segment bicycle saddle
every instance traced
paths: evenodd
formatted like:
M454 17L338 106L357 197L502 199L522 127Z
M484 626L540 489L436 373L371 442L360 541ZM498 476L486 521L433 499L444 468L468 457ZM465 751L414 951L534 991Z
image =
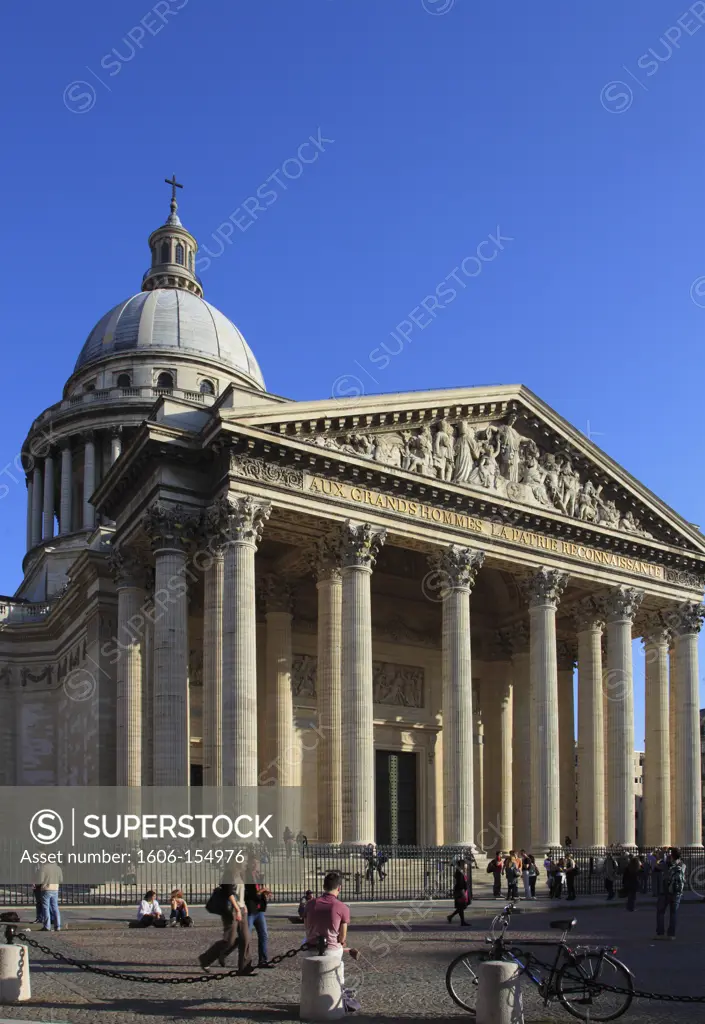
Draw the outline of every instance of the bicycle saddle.
M566 931L570 931L577 923L577 919L570 920L558 920L550 922L550 927L553 929L558 929Z

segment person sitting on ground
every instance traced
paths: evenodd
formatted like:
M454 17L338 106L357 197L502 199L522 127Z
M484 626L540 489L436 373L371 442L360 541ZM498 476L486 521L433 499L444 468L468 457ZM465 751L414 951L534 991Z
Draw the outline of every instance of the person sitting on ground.
M175 888L171 894L171 912L170 916L171 926L174 927L178 924L185 928L190 920L189 915L189 910L181 890Z
M319 938L326 939L326 951L342 958L346 945L347 930L350 922L350 908L339 897L342 878L338 872L332 871L326 874L323 883L324 895L309 900L304 911L304 921L306 928L306 939L309 947L317 947ZM354 949L348 949L352 958L357 959L358 951Z
M143 927L160 924L165 921L154 890L148 890L144 896L138 907L137 914L137 921Z
M299 904L298 909L299 920L303 923L304 919L305 910L307 905L313 898L313 892L307 889Z

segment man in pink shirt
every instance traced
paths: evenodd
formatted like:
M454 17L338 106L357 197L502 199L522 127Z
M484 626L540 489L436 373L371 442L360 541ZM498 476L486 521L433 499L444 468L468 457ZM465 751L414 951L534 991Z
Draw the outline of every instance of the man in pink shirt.
M332 871L325 876L323 884L324 891L323 895L309 900L304 909L304 921L306 929L306 941L314 946L322 935L327 941L327 951L338 953L342 957L345 946L347 931L350 920L350 908L338 898L342 879L340 873ZM351 955L356 958L357 951L350 950Z

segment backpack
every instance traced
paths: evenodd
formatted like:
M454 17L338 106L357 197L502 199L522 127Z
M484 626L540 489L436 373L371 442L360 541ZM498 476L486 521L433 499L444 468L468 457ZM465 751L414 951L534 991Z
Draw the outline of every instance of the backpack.
M205 905L205 909L209 913L221 916L227 912L229 902L221 887L217 886L213 891Z

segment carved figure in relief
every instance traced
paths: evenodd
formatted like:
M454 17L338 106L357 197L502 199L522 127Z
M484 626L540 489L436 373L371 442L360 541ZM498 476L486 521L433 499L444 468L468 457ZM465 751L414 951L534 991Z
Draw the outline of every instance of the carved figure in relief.
M596 486L592 480L588 479L580 492L578 504L578 518L583 521L592 522L596 522L598 517L598 503L602 489L602 485Z
M579 475L572 465L570 458L564 454L556 456L560 466L561 494L561 507L564 512L571 517L575 517L577 513L577 504L581 483Z
M545 483L546 472L540 467L538 459L534 451L528 450L524 457L524 465L521 478L521 483L528 487L534 500L540 504L545 505L551 505L552 503L546 490Z
M450 481L453 473L454 459L454 441L453 428L447 419L443 418L439 421L434 440L434 466L440 479Z
M402 461L403 441L399 434L383 434L376 434L373 439L374 444L373 453L372 452L374 461L387 465L400 468L402 467Z
M426 423L416 435L405 431L406 448L405 469L422 475L433 476L433 441L429 427Z
M598 516L598 523L614 528L618 528L620 524L620 515L614 500L599 501Z
M484 488L496 490L499 473L499 467L496 456L498 451L489 442L485 442L482 446L478 463L470 474L469 483L474 484L478 484Z
M469 482L476 461L480 455L480 446L474 429L466 419L461 419L457 426L457 435L454 448L454 461L453 480L460 484Z
M514 425L517 419L517 413L513 411L508 414L506 423L490 428L497 438L499 443L499 464L501 475L511 483L518 483L520 478L521 452L521 443L525 440L515 428Z
M560 507L562 498L562 486L560 468L554 455L550 453L546 453L539 461L539 463L545 472L544 485L551 504Z

